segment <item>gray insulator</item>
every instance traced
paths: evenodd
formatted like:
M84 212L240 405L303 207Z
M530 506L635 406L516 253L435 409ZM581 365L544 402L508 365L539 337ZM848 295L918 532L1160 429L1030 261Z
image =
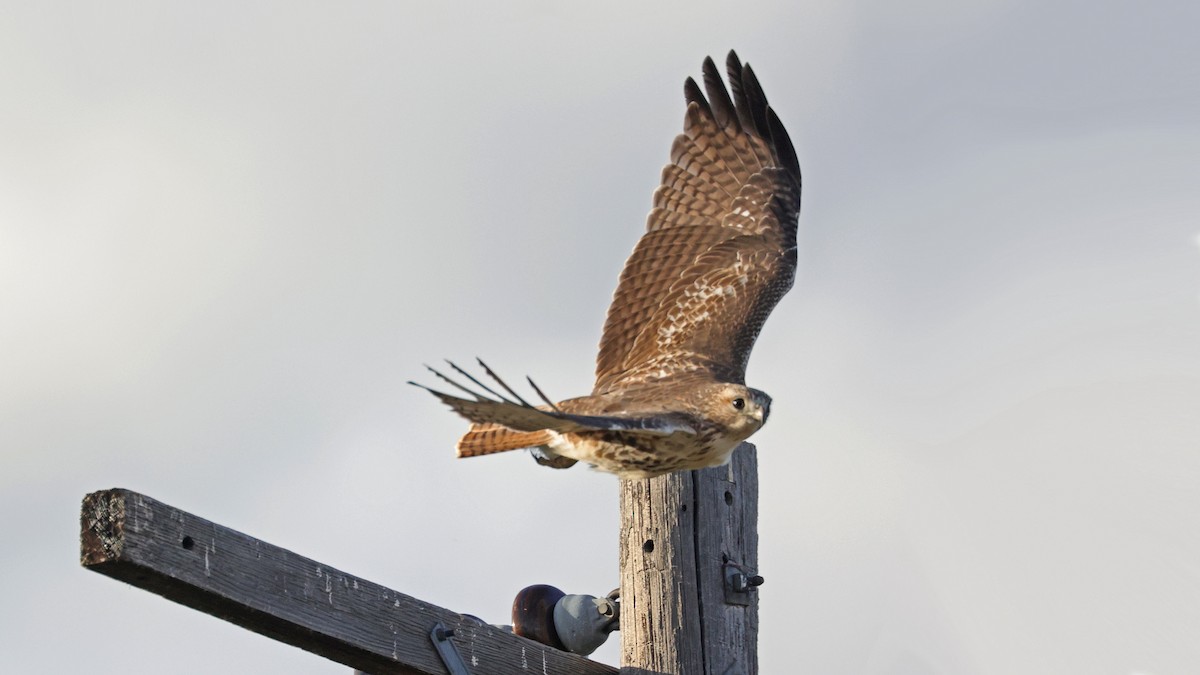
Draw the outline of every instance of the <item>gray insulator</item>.
M619 626L619 605L608 598L599 598L589 595L566 595L556 603L553 613L555 628L560 639L569 652L584 655L590 654L606 641L608 635Z

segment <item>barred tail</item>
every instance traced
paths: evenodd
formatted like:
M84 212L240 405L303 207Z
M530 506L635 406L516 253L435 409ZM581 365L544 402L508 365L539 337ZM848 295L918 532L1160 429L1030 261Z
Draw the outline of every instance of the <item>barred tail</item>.
M515 430L493 423L473 424L468 432L461 437L457 444L457 456L461 458L477 456L524 448L531 448L544 445L550 441L552 436L550 430L543 430L524 432Z

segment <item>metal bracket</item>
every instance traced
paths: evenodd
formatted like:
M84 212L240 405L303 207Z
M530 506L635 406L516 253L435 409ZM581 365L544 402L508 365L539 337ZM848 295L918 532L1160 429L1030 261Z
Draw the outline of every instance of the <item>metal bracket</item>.
M756 574L754 570L732 561L726 561L723 566L724 586L724 600L726 604L748 606L752 604L753 599L750 593L765 582L763 577Z
M454 644L449 639L455 632L445 627L443 623L439 622L432 627L430 637L443 663L446 667L449 675L470 675L462 658Z

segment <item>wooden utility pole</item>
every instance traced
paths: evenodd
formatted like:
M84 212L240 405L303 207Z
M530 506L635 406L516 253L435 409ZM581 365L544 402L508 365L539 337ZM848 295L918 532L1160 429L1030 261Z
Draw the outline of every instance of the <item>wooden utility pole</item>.
M617 675L614 668L527 639L357 577L128 490L112 489L86 495L81 511L81 562L85 567L270 637L375 675L527 675L532 672L556 675ZM752 675L757 672L757 502L755 447L744 443L728 466L675 474L647 480L621 482L622 531L620 540L622 675Z
M727 466L671 474L647 480L622 481L620 502L622 519L620 551L621 599L622 675L751 675L758 672L757 649L758 608L757 587L763 581L757 574L757 467L755 447L747 443L738 448Z

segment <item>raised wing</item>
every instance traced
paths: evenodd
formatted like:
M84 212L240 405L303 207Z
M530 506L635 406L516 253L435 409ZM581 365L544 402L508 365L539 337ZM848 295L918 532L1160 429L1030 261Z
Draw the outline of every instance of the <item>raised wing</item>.
M796 241L801 185L800 169L791 141L766 99L752 69L731 51L726 64L732 95L726 89L711 58L705 60L703 70L707 98L691 77L684 86L688 105L683 133L676 138L644 234L625 266L607 316L597 361L595 394L657 380L695 375L742 383L748 355L768 314L791 286L796 266Z

